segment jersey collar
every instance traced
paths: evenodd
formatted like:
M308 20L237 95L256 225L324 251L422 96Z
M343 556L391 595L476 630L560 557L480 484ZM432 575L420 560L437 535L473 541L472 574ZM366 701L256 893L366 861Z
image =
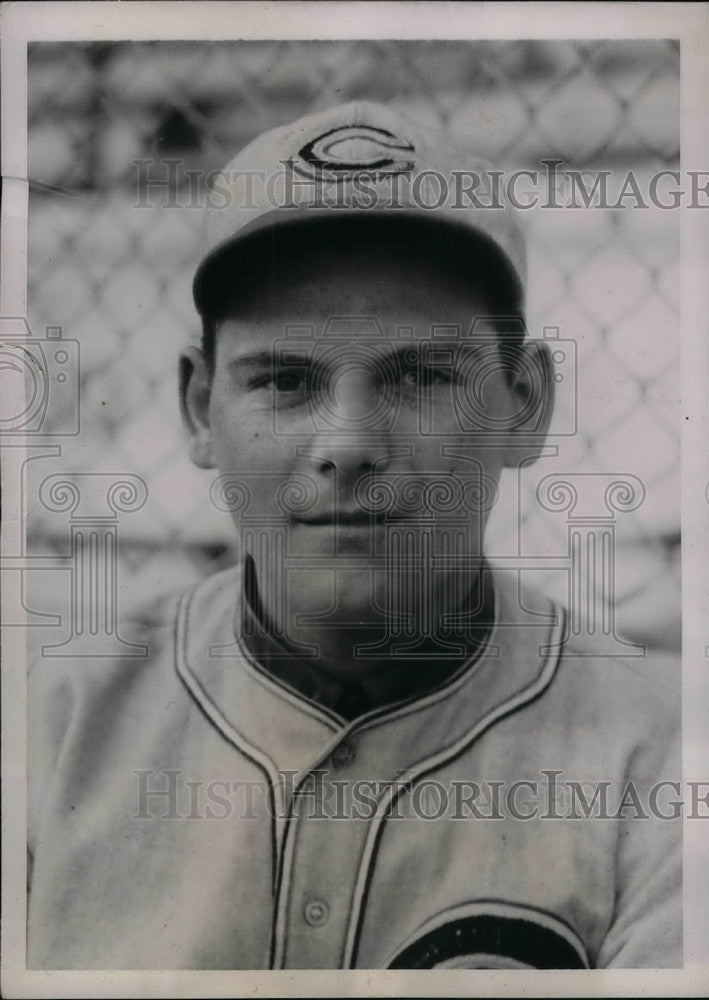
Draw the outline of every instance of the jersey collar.
M241 568L233 568L208 578L183 599L177 618L175 662L178 673L207 716L226 738L275 776L287 771L297 781L301 775L326 763L335 748L344 741L357 744L355 771L370 779L384 780L407 773L471 740L497 719L524 708L552 680L561 649L562 613L547 599L532 592L523 592L517 574L493 573L495 600L495 623L480 654L440 686L423 695L371 710L349 721L317 701L298 692L262 668L234 635L234 609L241 599Z

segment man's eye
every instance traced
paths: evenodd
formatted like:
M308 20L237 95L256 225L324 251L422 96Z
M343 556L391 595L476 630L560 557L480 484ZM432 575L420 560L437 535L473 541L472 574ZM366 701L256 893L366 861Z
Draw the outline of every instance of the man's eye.
M258 389L265 389L269 391L286 394L291 393L301 392L305 389L307 380L306 372L299 369L284 369L259 376L252 381L251 388Z
M271 381L275 389L280 392L293 392L301 390L304 386L306 380L304 371L283 371L275 373Z

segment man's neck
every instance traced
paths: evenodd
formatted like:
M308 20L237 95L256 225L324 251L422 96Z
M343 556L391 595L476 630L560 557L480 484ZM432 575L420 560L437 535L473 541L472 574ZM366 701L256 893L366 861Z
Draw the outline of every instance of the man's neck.
M407 636L406 641L373 643L371 630L358 629L324 628L317 644L317 655L285 636L277 635L261 602L253 563L248 557L244 567L243 599L235 625L247 650L263 669L303 696L319 703L349 720L376 708L422 696L446 683L473 661L483 648L494 623L494 596L491 572L485 567L473 582L465 602L457 609L459 623L425 635Z

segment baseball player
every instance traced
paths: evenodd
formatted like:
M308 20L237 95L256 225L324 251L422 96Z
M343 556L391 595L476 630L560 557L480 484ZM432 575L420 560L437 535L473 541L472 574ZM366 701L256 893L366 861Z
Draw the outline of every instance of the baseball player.
M670 800L678 794L677 695L643 661L614 659L571 638L564 609L527 587L522 574L494 571L485 558L483 534L506 469L535 461L549 422L553 379L547 347L524 334L525 248L515 214L504 203L488 208L477 195L488 167L383 106L355 103L318 113L259 137L223 170L205 214L204 246L193 289L204 337L181 356L181 400L192 460L215 475L211 498L230 510L240 544L240 564L133 616L130 639L147 647L147 657L39 661L31 671L29 966L43 969L590 968L681 965L680 823ZM244 196L244 176L260 181Z

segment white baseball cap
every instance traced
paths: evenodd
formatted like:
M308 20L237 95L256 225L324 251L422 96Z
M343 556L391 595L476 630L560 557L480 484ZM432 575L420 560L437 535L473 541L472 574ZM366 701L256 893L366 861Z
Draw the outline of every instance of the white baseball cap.
M238 252L252 235L302 221L359 216L377 220L415 218L472 236L507 273L517 302L522 303L526 279L526 241L516 213L498 190L491 198L492 164L461 148L451 145L445 136L421 128L393 108L369 102L352 102L301 118L291 124L265 132L247 145L215 178L203 220L201 260L193 281L193 295L198 312L204 315L216 290L215 282L223 282L225 258L238 267Z

